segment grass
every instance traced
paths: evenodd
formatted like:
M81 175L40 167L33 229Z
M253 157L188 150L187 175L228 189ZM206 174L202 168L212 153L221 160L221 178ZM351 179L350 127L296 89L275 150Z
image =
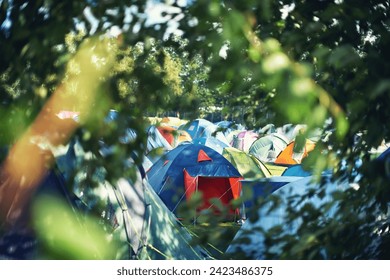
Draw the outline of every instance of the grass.
M193 243L201 245L207 249L213 258L218 259L223 259L224 254L234 237L237 232L240 228L240 224L233 222L219 222L217 223L212 223L190 224L185 224L188 230L192 232L194 236Z

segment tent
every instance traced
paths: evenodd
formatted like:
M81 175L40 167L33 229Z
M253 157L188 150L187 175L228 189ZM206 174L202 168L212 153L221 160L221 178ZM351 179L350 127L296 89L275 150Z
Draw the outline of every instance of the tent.
M175 137L176 129L168 125L159 125L161 126L157 126L157 129L167 142L173 147L175 146Z
M290 176L275 176L267 178L247 179L241 181L242 187L242 193L241 193L243 204L241 214L241 218L245 219L249 216L252 211L252 207L256 204L256 201L260 198L265 198L280 188L289 183L299 180L304 177Z
M217 126L223 129L222 131L226 137L228 135L233 131L236 130L244 130L245 128L244 126L240 124L236 124L235 122L231 121L223 120L225 121L222 121L215 123Z
M160 132L157 127L158 126L153 125L148 128L147 133L148 137L147 138L147 146L145 152L145 154L151 162L155 162L165 153L173 148ZM156 153L158 151L161 153Z
M287 145L287 146L276 158L274 162L276 164L284 164L288 165L295 164L300 164L303 158L307 156L309 152L313 150L315 146L315 142L312 141L308 139L307 138L304 146L303 149L301 149L297 150L295 146L296 141L294 141Z
M202 204L198 210L213 208L212 198L217 198L224 206L228 205L230 201L239 197L241 190L241 186L239 181L242 177L235 167L219 153L204 145L188 143L183 143L174 149L168 152L165 157L157 161L147 172L147 177L150 184L171 211L177 213L178 206L184 201L188 201L194 193L199 192L202 194ZM235 210L229 208L232 214L237 214Z
M296 165L291 165L284 170L282 174L282 176L290 176L305 177L313 175L308 171L303 169L301 164L294 164Z
M202 259L209 258L208 254L202 247L191 245L192 236L164 204L145 179L133 183L126 179L122 178L117 181L115 187L111 186L108 182L105 182L105 188L108 201L112 203L118 221L117 236L122 240L123 244L130 243L131 248L122 248L118 258L127 258L127 256L133 259L175 259L179 260L190 259Z
M242 131L235 136L233 138L232 142L230 143L232 147L234 147L240 150L247 152L249 151L249 149L255 140L256 141L259 137L259 135L255 132L252 130L245 130L247 131Z
M244 179L249 179L269 177L271 176L271 173L263 163L252 155L238 149L231 147L227 147L223 149L223 155L227 160L233 164L240 173Z
M249 153L252 154L262 161L273 162L278 154L283 151L289 142L287 138L280 134L276 133L272 133L264 136L253 142L253 143L249 149Z
M90 189L92 193L88 194L84 193L80 187L85 174L84 170L78 170L74 176L75 180L73 188L79 200L89 207L95 200L90 199L91 194L103 203L100 217L114 225L112 229L112 237L120 241L122 245L117 254L116 259L202 259L209 258L209 254L201 247L191 245L192 235L178 222L176 218L160 199L143 176L144 172L140 166L134 167L136 171L136 179L120 178L112 184L104 179L97 169L94 174L90 174L98 179L98 186ZM62 155L62 163L68 164L60 166L60 170L64 173L65 177L69 177L76 167L76 162L94 156L85 152L75 140L70 146L67 153Z
M187 131L190 135L192 139L204 137L214 137L228 145L229 145L229 143L226 138L224 134L218 126L207 120L203 119L197 119L184 124L178 128Z
M281 176L283 173L288 167L289 166L283 165L274 164L273 162L264 162L264 164L270 172L271 174L271 176Z
M211 122L207 120L203 119L196 119L191 121L190 121L185 124L181 125L179 128L187 131L193 139L201 137L207 135L204 135L205 128L211 125L213 126L215 125Z
M174 148L182 142L187 141L192 141L192 139L188 132L174 128L174 127L165 124L161 124L163 125L157 126L157 129L161 135L170 145L170 146Z
M221 154L223 153L223 149L230 146L216 138L212 137L201 137L199 138L193 139L192 143L193 142L195 144L199 144L204 145L211 148Z
M315 207L319 207L333 201L332 193L337 190L342 191L349 187L347 182L332 182L329 175L326 179L325 192L325 196L321 195L315 195L305 196L310 191L321 190L318 184L312 182L313 177L305 177L287 184L275 191L274 194L281 198L281 202L276 208L272 201L256 211L259 218L254 221L250 219L240 228L226 252L227 255L233 254L237 257L249 259L264 259L264 254L266 246L262 230L267 231L276 226L280 226L286 234L296 235L297 231L302 223L304 219L297 219L291 224L286 222L288 213L288 201L292 199L296 208L303 207L306 203L310 203ZM331 218L335 215L336 206L328 208L322 213L322 217L327 218ZM276 245L268 249L277 254L280 253L281 248Z

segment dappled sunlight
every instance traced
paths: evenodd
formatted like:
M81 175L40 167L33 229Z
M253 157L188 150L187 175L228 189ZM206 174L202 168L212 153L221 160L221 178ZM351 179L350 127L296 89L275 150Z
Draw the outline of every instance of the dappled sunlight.
M95 102L98 87L108 74L114 59L113 49L115 45L114 41L102 40L92 38L85 41L68 65L68 70L63 82L55 91L46 103L34 121L18 141L11 147L8 157L2 165L0 196L3 201L0 205L0 220L12 227L18 220L32 194L53 163L52 147L66 144L80 124L72 119L60 119L57 114L65 110L70 110L78 113L81 123L86 123L91 112L91 105Z

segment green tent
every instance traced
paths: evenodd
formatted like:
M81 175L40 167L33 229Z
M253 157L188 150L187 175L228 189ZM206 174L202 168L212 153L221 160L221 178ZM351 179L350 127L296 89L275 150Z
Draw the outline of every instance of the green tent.
M288 166L275 164L271 162L266 162L264 164L270 172L271 174L271 176L281 176L285 170L286 170Z
M271 177L271 174L267 167L259 160L254 156L232 147L226 147L223 151L223 156L229 161L233 164L243 177L245 179L255 179L267 177Z

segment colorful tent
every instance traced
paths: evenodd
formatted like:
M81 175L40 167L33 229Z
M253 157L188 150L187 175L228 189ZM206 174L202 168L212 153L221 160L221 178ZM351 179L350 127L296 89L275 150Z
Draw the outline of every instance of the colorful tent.
M268 177L272 176L270 172L264 164L254 156L232 147L227 147L223 149L223 155L227 160L233 164L240 173L244 179L251 179Z
M157 161L147 172L147 177L150 184L171 211L177 214L177 208L181 203L190 199L194 193L201 192L202 196L202 203L198 210L213 208L213 198L219 200L223 205L227 206L230 201L239 197L241 190L241 186L239 182L242 178L240 174L234 166L220 154L207 146L196 144L183 143L166 154L165 157ZM235 214L239 211L234 211L229 207L231 213Z
M207 120L203 119L197 119L184 124L178 128L187 131L190 135L192 139L204 137L214 137L228 145L229 145L229 143L221 130L218 126Z
M259 138L259 135L255 132L252 130L245 130L247 131L243 131L234 136L232 142L230 143L232 147L233 147L246 152L249 152L249 149L253 143L254 142Z
M182 142L188 141L192 141L192 139L188 132L184 131L186 130L180 130L173 127L165 124L161 124L163 125L157 126L157 128L160 133L164 138L173 148L180 144Z
M227 140L230 146L230 143L232 143L234 139L237 135L243 131L244 130L240 130L236 129L238 130L233 130L228 133L226 137Z
M298 150L295 144L296 142L294 141L287 145L287 146L277 157L274 162L276 164L282 164L291 165L300 164L303 158L307 156L309 152L313 150L315 146L315 142L312 141L308 139L307 138L305 144L303 148Z
M175 146L175 139L176 129L168 125L159 125L161 126L157 126L157 129L167 142L173 147Z
M252 154L262 161L273 162L278 154L283 151L289 142L287 138L280 134L276 133L271 133L273 134L266 135L253 142L252 146L249 149L249 153Z
M173 148L169 143L163 136L157 128L157 127L153 125L148 128L147 133L148 137L147 138L147 146L145 152L145 154L151 162L155 162L165 153Z

